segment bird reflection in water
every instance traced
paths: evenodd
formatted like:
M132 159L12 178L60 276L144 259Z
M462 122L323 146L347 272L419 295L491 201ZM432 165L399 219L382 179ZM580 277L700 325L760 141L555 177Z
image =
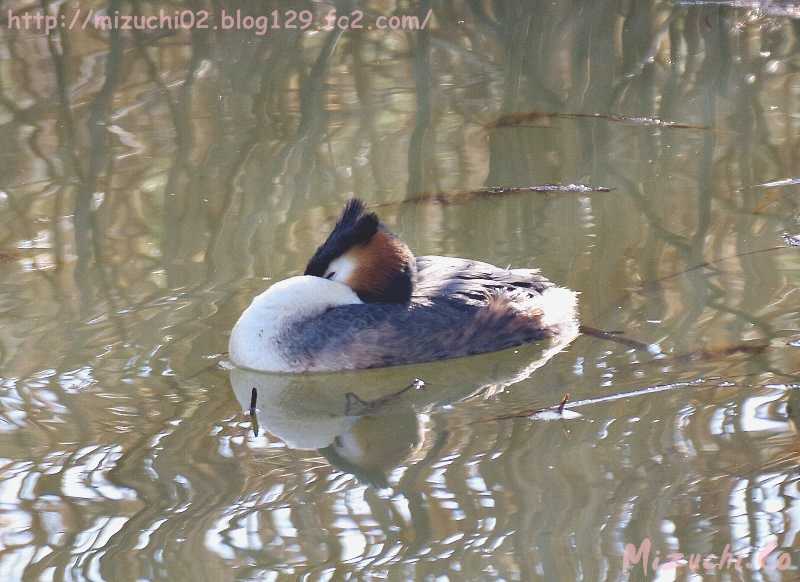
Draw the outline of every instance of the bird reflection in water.
M577 329L545 346L533 345L498 353L481 355L448 362L435 362L423 365L327 374L272 374L234 367L230 369L231 385L243 411L250 413L255 434L263 430L295 449L317 451L333 466L357 477L360 481L380 488L389 487L389 476L395 468L412 464L424 458L444 435L435 435L430 426L429 413L436 408L472 398L488 398L531 376L538 369L569 345L577 335Z

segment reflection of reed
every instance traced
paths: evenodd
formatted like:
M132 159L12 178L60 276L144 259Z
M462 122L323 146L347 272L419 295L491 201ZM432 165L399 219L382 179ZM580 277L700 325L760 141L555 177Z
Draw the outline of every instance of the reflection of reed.
M48 36L48 47L53 60L60 104L61 119L65 129L61 136L64 142L63 148L72 171L78 183L75 199L74 214L75 249L77 254L77 262L75 270L75 282L81 292L84 317L92 300L92 292L89 265L93 257L97 270L100 289L107 304L110 316L116 324L120 339L124 341L126 337L124 327L116 316L117 308L103 262L103 243L95 212L91 207L101 172L105 171L107 183L111 185L113 161L109 155L109 134L106 127L121 60L121 49L118 31L112 31L109 40L109 53L105 64L106 74L104 83L91 105L87 123L90 146L90 151L88 168L84 169L78 153L77 134L71 109L65 60L69 57L70 46L68 37L63 28L58 28L61 51L57 48L52 36ZM113 11L119 8L119 3L113 0L110 7ZM64 18L63 5L58 15ZM45 12L49 4L45 1L43 5ZM55 241L61 237L54 236Z
M428 31L422 31L417 35L414 53L414 60L413 67L416 92L416 116L414 128L409 141L408 166L408 195L412 196L425 190L425 162L428 149L426 139L431 121L431 86L432 82L430 64L430 43ZM423 15L429 10L431 3L427 1L420 2L419 13Z
M742 338L778 340L797 327L794 249L755 253L780 244L780 232L796 232L796 185L766 190L752 186L797 176L800 137L795 129L797 22L716 6L682 6L659 2L500 2L468 0L431 4L437 25L426 33L274 32L267 37L197 31L164 36L59 29L48 37L3 29L2 146L0 150L2 247L13 258L0 264L3 456L16 461L0 467L2 485L20 483L17 501L2 507L3 525L24 524L30 536L4 539L1 563L34 580L54 568L57 579L97 570L105 577L225 579L234 565L242 576L264 577L269 569L320 574L458 577L451 564L477 576L534 579L621 579L621 545L651 535L660 548L719 553L727 540L745 552L773 533L764 516L795 525L796 420L783 419L787 377L800 367L795 351L773 347L758 358L733 357L713 362L644 361L616 347L586 339L544 371L541 381L492 398L430 410L432 446L386 478L394 490L370 489L314 452L290 451L269 436L253 440L214 373L185 376L214 362L236 312L265 282L298 271L342 200L353 193L386 205L389 222L421 250L538 266L582 292L585 321L658 344L668 354L733 344ZM613 196L549 195L466 200L460 205L392 205L437 184L458 191L546 182L603 184L617 188ZM577 401L663 383L687 383L684 390L598 403L589 420L560 425L516 419L476 424L475 419L551 403L568 387ZM555 112L541 127L485 128L502 115ZM712 130L616 122L627 117L671 120ZM269 12L283 3L241 3L242 9ZM137 2L134 9L146 14L159 6ZM132 136L141 147L129 147L119 136ZM128 8L112 0L106 10Z

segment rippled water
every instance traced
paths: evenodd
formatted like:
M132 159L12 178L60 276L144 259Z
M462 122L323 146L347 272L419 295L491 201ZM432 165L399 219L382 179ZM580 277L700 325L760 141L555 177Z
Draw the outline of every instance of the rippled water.
M692 568L712 580L797 580L800 563L800 250L792 242L800 230L800 11L793 3L620 2L363 2L366 17L432 11L426 31L274 30L264 37L241 31L120 32L58 29L50 33L10 29L6 12L0 36L0 574L3 580L485 579L598 580L692 580ZM581 292L582 322L650 345L648 351L585 335L551 350L538 346L425 366L303 377L258 375L224 366L228 331L252 296L281 278L300 273L346 199L357 193L418 253L473 257L500 265L539 266L553 279ZM470 194L485 187L521 187L547 183L613 187L611 192ZM675 569L625 563L625 547L650 543L652 557L685 554ZM76 8L151 13L168 4L51 4L48 10L70 16ZM722 555L727 545L741 563L704 572L692 556ZM289 3L233 3L224 6L261 14ZM2 6L16 15L41 7L14 0ZM532 412L558 404L569 393L565 415ZM258 417L248 415L252 387L259 389ZM318 21L333 5L308 2ZM417 377L426 383L393 397ZM181 7L218 10L197 0Z

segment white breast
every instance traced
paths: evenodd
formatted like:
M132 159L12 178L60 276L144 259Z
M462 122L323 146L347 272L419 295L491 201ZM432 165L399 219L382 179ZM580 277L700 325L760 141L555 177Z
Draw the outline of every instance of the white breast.
M229 357L235 365L256 370L276 372L298 372L281 352L278 342L281 333L291 324L305 318L314 317L337 305L357 304L362 302L351 288L341 283L311 276L297 276L278 282L255 298L250 305L242 314L232 330L229 342Z

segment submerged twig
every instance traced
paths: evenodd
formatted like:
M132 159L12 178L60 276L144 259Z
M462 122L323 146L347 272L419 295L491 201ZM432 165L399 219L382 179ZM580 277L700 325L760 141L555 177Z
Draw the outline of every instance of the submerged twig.
M660 365L671 361L680 363L690 361L708 361L738 353L757 354L764 352L770 344L758 343L740 343L712 350L703 348L668 358L658 360ZM652 355L663 355L656 344L648 344L626 337L619 331L607 331L580 324L579 330L582 334L616 342L629 347L646 352Z
M511 193L534 192L569 192L567 193L609 192L615 189L603 186L594 186L576 183L563 184L553 183L546 183L539 185L516 187L504 187L500 186L488 187L477 190L473 192L478 195L494 195Z
M607 331L584 325L580 325L579 330L582 334L612 341L636 349L649 352L651 351L651 345L629 338L623 335L621 331Z
M754 187L765 188L771 188L782 187L792 185L800 185L800 177L795 177L791 178L782 179L758 184Z
M786 246L775 246L762 249L758 249L732 255L709 261L705 261L682 270L642 284L637 290L643 290L662 282L688 273L703 268L710 267L721 262L737 258L778 250L785 250ZM789 241L795 238L790 236L787 240L787 235L784 234L784 239L789 246L796 246Z
M472 423L505 420L521 418L530 418L540 416L544 413L552 412L555 416L546 419L551 420L559 417L564 418L564 412L570 397L570 393L565 393L558 405L532 409L528 409L521 411L493 417L479 420Z
M554 118L569 119L577 119L581 118L600 119L628 125L674 129L686 129L709 130L709 126L668 121L653 117L643 116L634 116L594 113L578 113L544 112L533 112L505 114L487 126L489 128L497 128L527 126L535 122Z
M563 414L564 408L570 397L570 393L565 393L558 407L558 412L559 414Z
M688 381L659 384L641 389L617 393L604 396L576 401L569 401L569 394L565 394L559 405L540 408L532 408L499 416L480 419L471 423L488 422L502 420L519 419L523 418L549 420L557 418L569 418L565 414L575 409L593 405L607 403L629 398L644 396L687 388L718 388L717 384L710 384L716 381L727 381L759 375L764 371L733 376L708 378L701 384L695 381ZM800 369L784 375L793 378L799 378ZM572 419L578 416L571 416Z
M445 192L421 193L397 202L387 202L370 206L374 208L393 207L408 204L424 203L446 205L465 203L479 197L497 196L532 192L537 193L577 193L610 192L616 189L611 187L590 185L578 183L561 184L557 183L546 183L537 185L523 186L488 186L474 190Z
M419 378L415 378L410 384L396 392L373 400L365 400L352 392L345 393L345 409L344 414L347 416L358 416L375 412L378 409L390 402L398 398L410 390L417 390L421 389L425 386L425 382Z

